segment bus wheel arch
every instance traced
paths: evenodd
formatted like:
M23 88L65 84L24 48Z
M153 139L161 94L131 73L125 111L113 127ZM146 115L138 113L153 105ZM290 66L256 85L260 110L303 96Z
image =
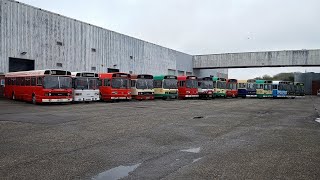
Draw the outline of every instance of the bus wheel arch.
M32 93L32 102L33 104L37 104L36 97L35 93Z

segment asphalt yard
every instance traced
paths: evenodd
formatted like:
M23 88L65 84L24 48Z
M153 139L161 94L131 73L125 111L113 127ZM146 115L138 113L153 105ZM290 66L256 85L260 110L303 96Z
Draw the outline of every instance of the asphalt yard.
M100 102L87 104L57 105L33 105L27 103L0 99L0 179L155 179L308 179L320 179L320 123L316 121L320 112L320 98L308 96L303 98L291 99L240 99L190 100L131 102L109 103Z

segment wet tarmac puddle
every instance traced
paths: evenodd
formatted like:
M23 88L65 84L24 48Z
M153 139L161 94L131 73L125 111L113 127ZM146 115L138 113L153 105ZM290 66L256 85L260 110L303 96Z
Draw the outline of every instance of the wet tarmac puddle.
M201 149L200 147L198 148L194 148L183 150L180 151L184 152L197 153L199 153Z
M125 177L129 175L130 172L132 172L141 165L141 163L130 166L119 166L106 171L101 173L96 176L91 179L93 180L117 180Z

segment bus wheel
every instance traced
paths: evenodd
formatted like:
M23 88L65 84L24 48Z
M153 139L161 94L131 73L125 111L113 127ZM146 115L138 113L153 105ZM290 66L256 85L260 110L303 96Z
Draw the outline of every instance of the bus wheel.
M33 104L37 104L36 99L36 97L34 93L32 96L32 102Z

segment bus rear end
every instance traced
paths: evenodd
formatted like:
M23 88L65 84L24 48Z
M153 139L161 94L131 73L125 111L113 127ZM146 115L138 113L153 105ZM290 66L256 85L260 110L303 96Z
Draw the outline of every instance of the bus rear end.
M198 79L198 90L199 98L202 99L212 99L214 97L213 92L213 81L211 77L206 77Z
M247 94L247 80L238 80L238 96L244 98L246 98Z
M227 89L226 93L227 97L231 97L234 98L238 97L238 83L236 79L228 79L227 82Z
M142 74L140 75L131 75L131 94L133 99L140 100L153 100L154 98L154 93L153 76L151 75L146 74Z
M99 101L100 99L99 93L100 95L99 87L100 81L98 75L99 74L94 73L84 72L82 73L78 72L74 72L72 73L73 83L73 101L76 102L86 102Z
M250 97L257 97L256 88L257 88L256 81L257 80L251 79L249 80L247 80L247 95L245 96Z
M102 84L99 89L100 89L100 99L104 101L109 101L126 100L130 100L131 98L130 78L131 78L130 74L124 73L105 73L103 74L99 74L99 80L100 78Z
M197 77L195 76L179 76L178 79L178 93L179 99L193 98L197 98L199 97L198 90L198 84Z

